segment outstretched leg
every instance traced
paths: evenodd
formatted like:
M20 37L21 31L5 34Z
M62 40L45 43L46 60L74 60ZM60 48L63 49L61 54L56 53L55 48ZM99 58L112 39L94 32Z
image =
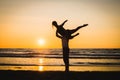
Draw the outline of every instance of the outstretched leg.
M81 26L78 26L77 28L70 30L69 31L70 34L72 34L79 30L79 29L88 25L89 24L85 24Z

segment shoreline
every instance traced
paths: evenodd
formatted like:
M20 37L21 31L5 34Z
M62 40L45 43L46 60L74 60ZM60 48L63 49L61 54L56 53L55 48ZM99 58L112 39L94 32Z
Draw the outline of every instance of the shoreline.
M90 71L92 72L88 71L83 72L75 71L66 72L62 71L32 71L16 70L17 71L9 70L0 70L0 78L1 76L0 80L114 80L112 79L117 80L119 80L120 78L120 71Z

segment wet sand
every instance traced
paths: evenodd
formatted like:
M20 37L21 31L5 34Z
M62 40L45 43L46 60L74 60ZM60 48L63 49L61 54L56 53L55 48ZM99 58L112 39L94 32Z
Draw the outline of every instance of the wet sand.
M104 71L100 72L101 71L97 72L99 71L87 72L78 72L72 71L68 72L60 71L42 71L44 72L36 71L20 71L4 70L0 70L0 80L120 80L120 71L109 71L111 72L107 71L109 72L106 71L102 72Z

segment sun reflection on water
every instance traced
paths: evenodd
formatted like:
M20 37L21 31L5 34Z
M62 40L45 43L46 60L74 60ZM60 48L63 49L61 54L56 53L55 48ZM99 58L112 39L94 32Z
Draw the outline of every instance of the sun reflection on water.
M40 57L39 62L42 66L43 62L43 59L41 58Z
M43 65L42 67L44 61L43 60L41 57L39 60L39 64L42 66L39 66L39 71L43 71L44 69Z
M44 67L43 66L39 66L39 71L44 71Z

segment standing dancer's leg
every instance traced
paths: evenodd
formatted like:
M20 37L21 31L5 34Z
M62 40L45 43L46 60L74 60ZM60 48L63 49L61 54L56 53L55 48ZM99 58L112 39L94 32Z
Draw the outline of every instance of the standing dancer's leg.
M69 69L69 50L70 49L67 48L63 49L63 60L65 64L65 71L67 71L68 73Z
M63 38L62 41L63 53L63 60L65 64L65 71L69 71L69 48L68 44L69 40L65 38Z

